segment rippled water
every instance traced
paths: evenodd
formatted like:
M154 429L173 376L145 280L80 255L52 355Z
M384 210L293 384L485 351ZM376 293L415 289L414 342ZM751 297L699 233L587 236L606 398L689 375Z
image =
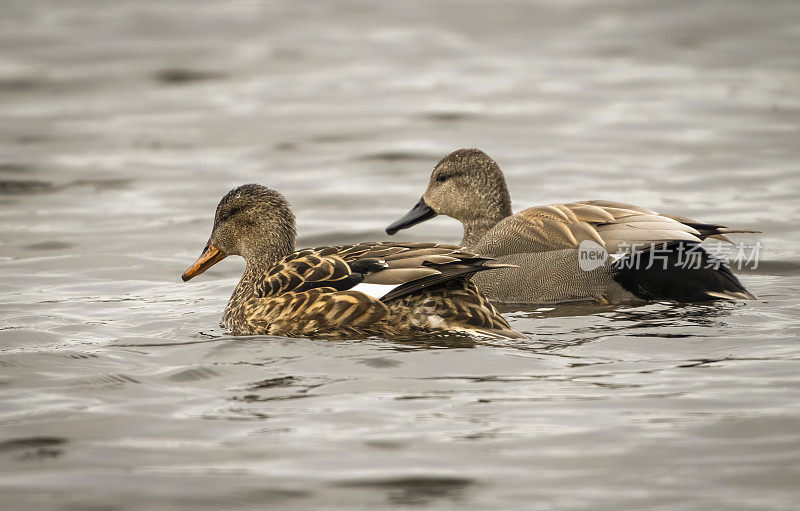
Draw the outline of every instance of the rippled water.
M409 507L440 509L794 509L800 499L799 239L800 3L788 2L556 1L533 2L267 3L4 2L0 28L0 494L8 509L337 509ZM342 342L229 337L216 324L243 265L230 259L186 285L178 277L206 242L216 201L230 186L257 181L282 191L296 207L301 246L387 238L382 229L416 202L437 159L458 147L481 147L498 160L508 176L516 209L543 203L600 198L635 203L670 213L764 230L762 264L741 278L759 301L705 306L657 304L636 307L560 306L550 310L507 310L513 327L528 334L527 340L480 342L464 338L405 345L377 339ZM405 239L457 242L461 232L455 220L438 218L402 234Z

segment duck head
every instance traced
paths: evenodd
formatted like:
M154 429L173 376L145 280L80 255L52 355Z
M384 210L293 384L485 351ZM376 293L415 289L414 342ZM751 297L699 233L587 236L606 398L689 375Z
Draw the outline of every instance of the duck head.
M447 215L462 222L466 228L478 224L489 223L493 224L511 214L510 197L503 174L496 162L483 151L476 149L460 149L445 156L433 169L427 189L418 203L404 216L386 228L386 232L391 235L438 215Z
M246 184L233 189L222 198L217 207L211 236L197 261L182 274L184 282L201 273L229 255L239 255L245 259L249 267L270 264L287 255L293 251L296 234L295 219L288 202L281 194L264 186L255 184Z

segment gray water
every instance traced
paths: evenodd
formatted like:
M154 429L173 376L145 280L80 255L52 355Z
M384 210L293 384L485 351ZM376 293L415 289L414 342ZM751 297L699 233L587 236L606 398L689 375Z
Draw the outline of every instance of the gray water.
M124 510L132 509L592 509L733 510L796 509L800 496L800 350L798 342L800 143L800 2L744 1L335 2L140 2L55 1L3 2L0 35L0 509ZM244 265L232 257L186 285L178 278L206 243L217 199L237 183L260 182L285 193L298 214L299 247L385 239L384 227L415 204L437 159L459 147L480 147L498 160L506 172L516 210L536 204L591 199L619 200L703 220L765 231L762 236L737 236L736 241L763 243L760 265L740 276L758 301L699 306L658 303L635 307L559 306L551 310L505 309L513 327L529 335L523 340L487 342L462 338L405 344L378 339L339 341L227 336L216 324ZM402 233L401 239L458 242L461 228L452 219L438 218Z

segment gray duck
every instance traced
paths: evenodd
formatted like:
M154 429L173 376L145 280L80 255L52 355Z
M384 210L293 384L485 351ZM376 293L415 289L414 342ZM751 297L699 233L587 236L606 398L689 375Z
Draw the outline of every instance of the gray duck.
M755 299L728 268L699 245L708 237L729 241L726 233L756 233L760 231L731 229L721 225L699 222L685 217L667 216L639 206L609 201L587 201L531 207L514 214L506 181L497 163L485 153L477 149L461 149L447 155L434 167L427 189L420 200L409 212L385 229L390 235L440 214L452 217L463 224L464 233L461 244L471 250L516 266L476 276L473 280L492 300L502 302L546 304L579 301L595 301L602 304L624 303L645 300L669 300L688 302L724 299ZM597 249L608 257L598 266L581 269L580 259L584 248ZM689 253L693 254L692 264L685 264Z

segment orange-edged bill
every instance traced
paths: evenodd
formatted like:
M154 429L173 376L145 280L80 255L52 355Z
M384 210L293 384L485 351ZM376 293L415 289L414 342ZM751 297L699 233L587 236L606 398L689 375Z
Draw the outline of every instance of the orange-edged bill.
M226 257L225 253L215 247L210 243L208 243L199 257L182 275L182 279L184 282L189 280L195 276L202 273L215 264Z

